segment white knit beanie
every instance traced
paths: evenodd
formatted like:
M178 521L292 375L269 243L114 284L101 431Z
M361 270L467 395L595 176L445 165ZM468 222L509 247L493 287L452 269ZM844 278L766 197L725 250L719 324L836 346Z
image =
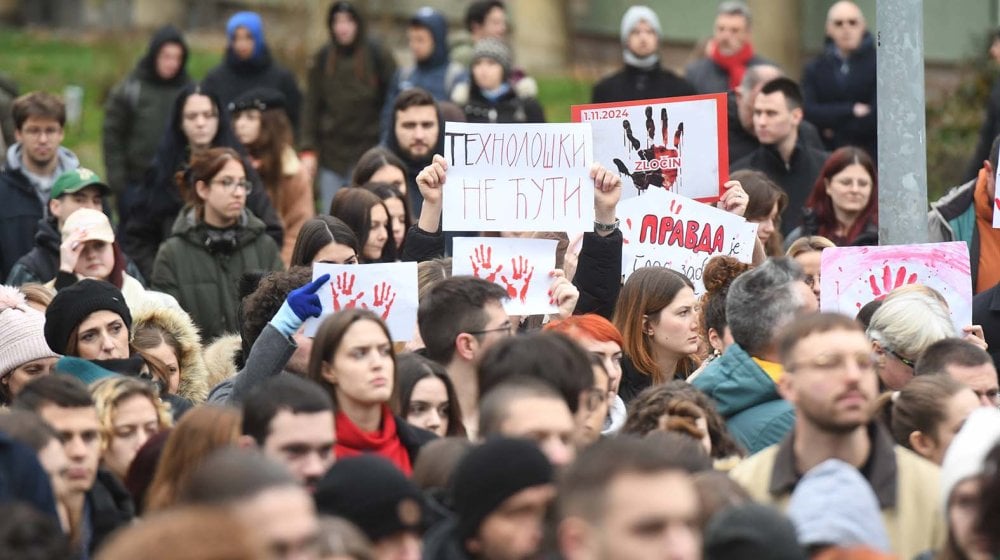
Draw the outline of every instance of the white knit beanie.
M630 34L633 28L641 21L645 21L652 27L658 38L662 38L662 30L658 16L652 9L647 6L631 6L625 13L622 18L620 31L622 44L626 45Z
M44 328L45 316L27 305L24 295L16 288L0 284L0 379L4 378L21 365L39 359L50 357L58 357L49 347L44 336Z
M941 495L943 511L947 511L951 494L956 486L965 479L984 473L984 461L991 450L1000 440L1000 410L993 407L983 407L975 410L969 415L960 431L953 439L946 452L941 468Z

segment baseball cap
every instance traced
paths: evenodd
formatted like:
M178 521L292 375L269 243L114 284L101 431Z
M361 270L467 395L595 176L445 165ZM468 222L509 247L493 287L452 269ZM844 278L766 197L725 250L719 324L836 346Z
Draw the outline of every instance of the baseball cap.
M95 240L111 243L115 242L115 234L107 217L102 211L86 208L80 208L72 213L66 220L61 231L62 239L66 238L76 231L81 229L86 232L80 242Z
M97 186L102 192L102 194L109 194L111 190L109 186L103 182L99 176L91 170L86 168L81 167L74 170L65 172L59 176L53 184L51 189L50 198L55 199L65 194L75 193L88 186Z

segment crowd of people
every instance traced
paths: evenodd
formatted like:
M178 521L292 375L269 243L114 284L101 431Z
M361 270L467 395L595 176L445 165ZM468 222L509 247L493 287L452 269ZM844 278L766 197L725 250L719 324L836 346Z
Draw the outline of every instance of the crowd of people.
M329 42L314 54L303 92L295 76L271 56L261 15L241 11L228 20L226 56L199 82L188 75L185 37L172 26L156 31L140 61L107 97L103 135L105 181L62 143L67 110L58 96L39 90L13 98L0 181L0 458L0 557L41 559L527 560L764 559L991 559L1000 556L1000 391L995 363L1000 343L1000 230L992 228L1000 136L993 140L975 178L931 206L927 224L935 241L965 241L971 254L975 323L958 330L943 296L927 285L908 284L860 307L856 317L819 311L821 255L826 248L878 244L875 49L860 8L848 0L834 3L826 16L827 46L797 81L753 50L750 12L742 1L721 2L710 38L681 76L661 64L661 19L649 6L631 6L620 21L623 68L593 86L593 102L627 101L726 92L731 176L717 207L759 225L752 263L717 255L704 266L702 295L691 279L667 267L638 268L622 283L621 176L594 163L594 225L575 249L564 234L528 234L560 239L556 269L548 272L550 316L511 316L504 309L511 292L487 279L452 274L450 240L457 234L515 236L510 232L443 232L444 122L544 123L536 82L515 61L502 0L478 0L467 5L466 40L449 42L447 17L427 7L416 12L405 27L412 63L401 66L373 34L356 5L339 0L328 11ZM352 294L313 264L362 265L416 261L420 297L413 340L395 339L381 314L353 305L324 315L319 290ZM324 316L313 336L304 334L307 320Z

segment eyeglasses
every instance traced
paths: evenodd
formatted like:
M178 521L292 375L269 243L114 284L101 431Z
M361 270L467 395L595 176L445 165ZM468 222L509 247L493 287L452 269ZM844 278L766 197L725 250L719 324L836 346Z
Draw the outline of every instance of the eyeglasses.
M843 26L854 27L859 24L859 19L850 18L852 19L834 20L832 22L835 27L845 27Z
M911 368L915 368L915 361L911 359L904 357L892 349L884 346L883 348L885 352L893 356L899 361L905 365Z
M47 127L43 128L39 127L27 127L22 132L23 135L34 138L38 138L42 136L53 137L61 134L62 130L60 127Z
M785 367L786 371L793 371L804 367L827 372L831 372L844 369L851 362L857 369L865 372L874 370L877 359L877 355L870 352L859 352L857 353L842 353L821 355L809 361L795 363Z
M213 180L212 183L222 186L224 190L231 192L237 187L242 187L248 195L252 190L252 183L246 179L235 179L231 177L225 177L221 179Z
M498 327L492 329L488 329L476 331L467 331L467 334L476 335L484 335L489 333L498 332L503 333L507 336L510 336L512 334L513 326L509 321Z

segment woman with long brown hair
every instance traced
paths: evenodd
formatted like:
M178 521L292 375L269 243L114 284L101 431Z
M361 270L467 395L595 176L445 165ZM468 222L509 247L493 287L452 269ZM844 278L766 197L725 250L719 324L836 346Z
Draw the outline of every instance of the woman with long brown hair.
M834 151L827 159L806 202L801 226L789 234L786 244L800 237L817 235L830 239L836 246L861 246L878 244L878 177L874 162L869 154L857 147L845 146Z
M624 341L622 365L622 378L619 388L619 395L627 404L646 388L674 379L684 379L697 368L696 354L700 344L697 302L691 281L682 274L666 268L650 267L637 270L627 280L620 293L613 320L614 325L621 333Z
M783 254L780 218L788 205L789 201L788 195L763 172L752 170L741 170L733 173L730 178L733 181L739 181L749 198L744 217L747 221L758 224L757 238L768 256L779 256Z

